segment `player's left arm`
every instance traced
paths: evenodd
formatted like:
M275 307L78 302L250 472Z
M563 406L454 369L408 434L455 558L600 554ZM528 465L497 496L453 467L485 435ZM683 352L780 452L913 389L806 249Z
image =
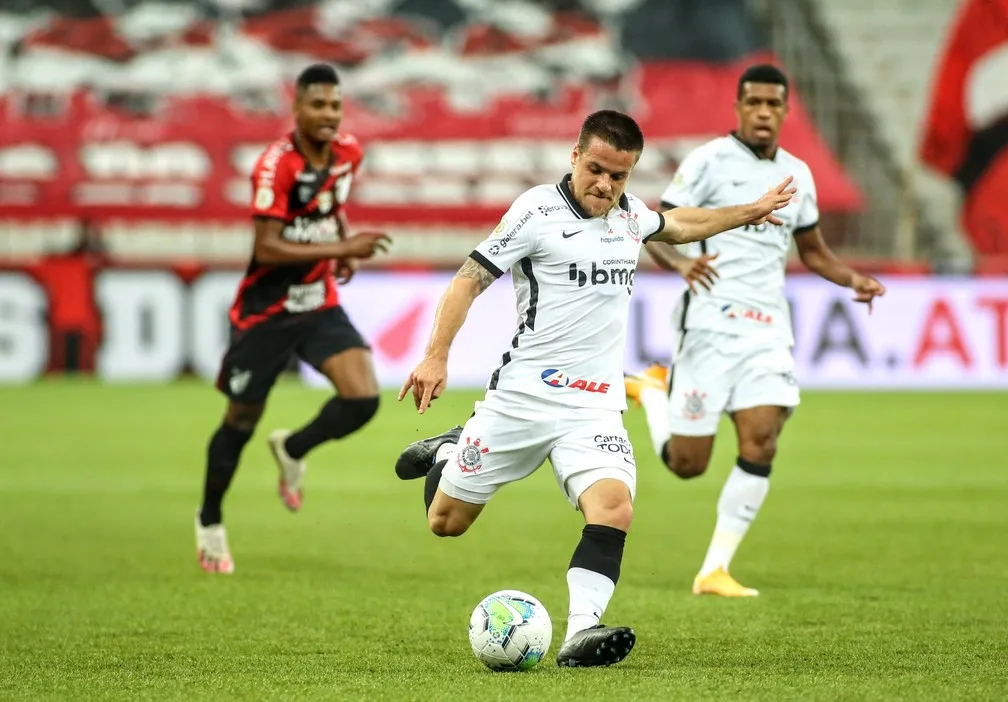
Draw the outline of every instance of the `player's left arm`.
M345 258L336 260L336 279L338 284L344 285L350 282L359 268L358 260L354 258ZM335 217L337 228L337 235L342 242L349 237L349 224L342 207L337 210Z
M353 166L350 172L338 178L334 189L337 206L335 216L337 228L337 234L340 240L346 240L350 235L350 227L344 208L350 192L350 187L353 180L359 173L363 165L364 157L363 149L354 137L344 136L344 148L348 149L350 158ZM336 279L339 284L348 284L359 269L359 261L354 258L344 258L336 261Z
M662 213L663 226L648 239L648 241L660 241L673 244L681 244L704 240L717 234L749 224L756 225L766 222L779 225L784 223L772 213L787 206L796 190L792 185L793 178L789 177L784 181L770 190L758 200L746 205L740 205L711 209L699 207L677 207Z
M853 289L856 294L855 301L868 304L870 312L873 299L885 295L886 288L875 278L859 273L839 259L826 244L819 226L816 224L809 227L799 228L795 233L795 241L800 260L810 271L835 284Z

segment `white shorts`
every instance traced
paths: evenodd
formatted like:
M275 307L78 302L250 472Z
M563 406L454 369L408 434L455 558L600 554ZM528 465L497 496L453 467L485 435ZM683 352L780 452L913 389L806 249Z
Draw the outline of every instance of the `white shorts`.
M476 403L474 415L466 422L454 457L444 468L439 487L448 496L473 504L486 504L500 487L529 476L549 458L558 485L576 509L580 495L592 485L604 479L616 479L626 484L633 500L636 486L636 467L634 454L619 411L563 407L520 393L496 390L488 392L485 400Z
M710 436L716 434L721 413L762 406L797 407L800 401L799 390L794 374L794 360L789 346L774 342L756 343L746 337L704 330L689 330L683 334L681 349L673 365L669 401L669 428L672 435L687 436Z

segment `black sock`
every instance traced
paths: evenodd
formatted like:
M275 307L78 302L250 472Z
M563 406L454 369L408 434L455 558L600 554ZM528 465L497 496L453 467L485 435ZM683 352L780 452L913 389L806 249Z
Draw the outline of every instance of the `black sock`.
M771 472L772 466L767 464L759 464L748 461L740 456L738 456L736 464L742 471L755 476L768 478Z
M429 511L439 485L443 470L447 463L446 459L435 463L426 476L424 487L425 513Z
M242 450L251 437L253 432L240 430L225 423L220 426L210 440L207 451L207 464L203 502L200 513L200 521L203 526L222 523L222 501L236 471Z
M587 524L583 529L581 539L573 554L568 568L579 568L595 572L605 576L611 580L614 584L618 582L626 537L626 532L610 526L595 524Z
M379 402L378 397L345 399L337 396L330 399L322 408L317 416L303 428L290 435L285 444L285 449L290 456L296 460L304 457L310 450L327 441L341 438L359 429L371 419L377 410Z

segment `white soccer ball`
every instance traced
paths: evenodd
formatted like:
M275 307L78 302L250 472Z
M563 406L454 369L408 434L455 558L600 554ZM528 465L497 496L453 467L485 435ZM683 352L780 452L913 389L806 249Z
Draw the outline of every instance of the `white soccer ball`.
M473 611L469 625L469 639L476 658L492 670L499 671L529 670L539 663L548 651L552 636L552 625L547 610L537 599L526 593L515 590L502 590L486 597Z

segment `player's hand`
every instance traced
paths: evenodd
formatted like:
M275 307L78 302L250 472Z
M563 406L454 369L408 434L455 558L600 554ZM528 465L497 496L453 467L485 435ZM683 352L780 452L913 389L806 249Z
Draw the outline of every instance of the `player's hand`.
M758 216L751 220L747 224L758 225L766 222L776 225L782 225L783 221L776 217L773 213L789 204L797 189L791 185L794 176L789 176L782 183L771 189L762 197L753 204L757 206L759 210Z
M384 232L360 232L346 238L343 242L345 253L342 258L356 258L367 259L379 252L386 252L391 240Z
M412 387L414 402L419 414L423 414L433 401L439 397L445 389L447 381L447 361L429 357L425 357L409 376L399 393L398 400L402 401Z
M867 304L869 313L871 315L873 299L884 295L887 289L878 281L872 277L855 273L852 278L850 287L855 291L856 295L854 301Z
M696 285L698 284L707 290L711 289L719 275L714 267L709 263L720 255L716 253L712 255L704 254L697 258L688 259L679 263L678 270L688 284L690 289L693 293L697 292Z
M351 280L360 267L357 259L349 258L336 260L336 279L338 284L345 285Z

